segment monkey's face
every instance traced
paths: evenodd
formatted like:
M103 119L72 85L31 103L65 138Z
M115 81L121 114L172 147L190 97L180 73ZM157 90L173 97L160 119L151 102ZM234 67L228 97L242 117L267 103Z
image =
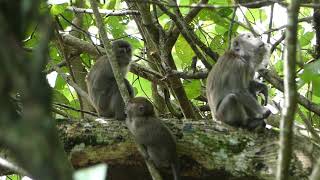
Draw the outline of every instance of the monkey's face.
M128 116L129 117L143 117L154 116L155 114L153 106L151 102L145 98L143 97L137 97L130 99L127 105L126 109L126 113Z
M263 55L266 53L267 49L267 44L264 43L260 38L254 37L254 35L250 33L243 33L245 34L240 34L239 36L235 38L232 44L232 50L234 50L236 52L244 52L242 53L250 52L256 54L254 55L260 54L258 55Z
M131 46L127 41L121 40L117 40L112 43L113 50L120 64L126 65L130 63L132 54L132 50Z

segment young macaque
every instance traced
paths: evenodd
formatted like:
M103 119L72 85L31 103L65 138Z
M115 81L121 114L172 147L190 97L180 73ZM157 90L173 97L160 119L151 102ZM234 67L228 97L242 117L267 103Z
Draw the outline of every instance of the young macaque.
M125 112L124 107L125 105L119 90L109 61L106 56L101 56L97 61L92 68L88 74L86 79L88 91L90 97L95 106L95 108L99 116L110 118L114 118L120 120L125 120ZM128 71L131 60L132 52L131 45L127 41L121 40L117 40L112 43L112 47L119 65L121 73L125 77ZM126 78L124 78L124 81L131 97L134 97L134 92L133 88Z
M141 97L136 97L128 101L126 111L127 115L126 124L128 128L133 135L136 142L142 146L142 156L147 160L151 161L158 167L164 167L171 166L174 178L174 180L180 180L179 171L178 158L176 150L176 142L174 137L171 132L162 122L155 114L154 108L150 101L145 98Z
M240 35L233 40L231 50L227 52L221 57L219 59L208 75L206 91L209 105L212 113L217 119L230 125L250 129L254 129L258 127L264 127L265 125L264 119L270 115L270 110L260 105L256 97L256 91L262 90L266 100L268 95L266 86L264 84L254 81L254 74L260 67L262 63L266 61L265 58L269 58L268 54L269 54L267 45L259 38L254 37L252 34L247 33Z

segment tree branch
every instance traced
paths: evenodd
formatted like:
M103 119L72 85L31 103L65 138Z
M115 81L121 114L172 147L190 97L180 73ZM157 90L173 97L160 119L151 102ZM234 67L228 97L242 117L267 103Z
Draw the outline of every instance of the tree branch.
M277 172L276 179L279 180L287 180L289 175L289 170L290 160L292 156L292 147L293 125L295 113L297 106L297 97L296 80L295 82L296 76L295 72L297 58L296 54L297 48L297 29L298 19L300 0L292 0L288 8L288 25L286 34L287 38L286 40L287 50L287 55L285 59L284 70L284 101L285 99L282 115L280 127L280 146Z
M133 10L113 10L99 9L99 13L104 15L107 16L118 16L135 15L140 15L139 11ZM67 10L77 13L83 13L92 14L94 13L92 9L79 8L77 7L71 6L73 7L68 7Z

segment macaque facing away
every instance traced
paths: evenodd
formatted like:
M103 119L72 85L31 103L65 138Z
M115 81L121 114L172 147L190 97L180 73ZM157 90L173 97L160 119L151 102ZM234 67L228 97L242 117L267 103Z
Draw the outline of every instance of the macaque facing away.
M258 102L255 94L258 89L263 89L264 97L268 95L266 87L262 87L264 84L253 81L254 74L265 60L265 58L269 58L268 46L260 39L253 36L252 34L246 33L238 36L233 40L231 50L227 52L221 57L219 59L208 75L206 91L209 105L212 113L217 119L230 125L250 129L254 129L257 127L264 127L265 125L264 119L270 115L270 110L260 105Z
M101 56L97 61L91 69L87 76L87 79L86 79L88 91L90 97L95 106L95 108L99 116L110 118L114 118L120 120L125 120L124 103L119 90L109 61L106 56ZM119 65L121 73L125 78L128 71L131 60L132 52L131 45L127 41L121 40L117 40L112 43L112 47ZM130 96L134 98L134 91L131 85L126 78L124 80Z
M171 132L162 122L155 114L154 108L150 101L145 98L141 97L136 97L128 101L126 110L127 114L126 124L128 128L133 135L136 142L142 146L142 156L147 160L151 161L158 167L166 167L171 166L173 172L174 180L180 180L179 171L178 158L176 150L176 142L174 137Z

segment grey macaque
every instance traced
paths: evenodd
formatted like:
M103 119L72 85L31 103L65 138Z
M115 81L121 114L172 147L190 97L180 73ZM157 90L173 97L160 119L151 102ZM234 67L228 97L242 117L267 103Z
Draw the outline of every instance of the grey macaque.
M106 56L101 56L97 61L91 69L87 76L86 80L87 84L88 92L91 99L99 116L110 118L114 118L120 120L125 120L125 112L124 107L125 105L120 93L109 61ZM121 73L125 77L128 71L130 65L132 54L132 50L131 46L127 41L121 40L117 40L112 43L112 47L119 65ZM129 93L130 97L134 97L134 92L133 88L126 78L124 78L125 83Z
M230 125L250 129L254 129L258 127L264 127L265 125L264 119L270 115L270 110L260 105L257 100L256 93L261 87L266 100L267 98L267 89L254 80L254 74L265 60L265 58L269 58L268 54L269 54L267 45L259 38L254 37L251 33L246 33L238 36L233 40L231 50L227 52L221 57L219 59L208 75L206 91L209 105L212 112L215 118Z
M126 124L128 128L133 135L136 142L142 146L142 156L147 160L151 161L158 167L164 167L171 166L174 178L174 180L180 180L178 158L176 150L176 142L174 137L171 132L162 122L155 114L154 108L150 101L143 97L135 97L128 101L126 110L127 114Z

